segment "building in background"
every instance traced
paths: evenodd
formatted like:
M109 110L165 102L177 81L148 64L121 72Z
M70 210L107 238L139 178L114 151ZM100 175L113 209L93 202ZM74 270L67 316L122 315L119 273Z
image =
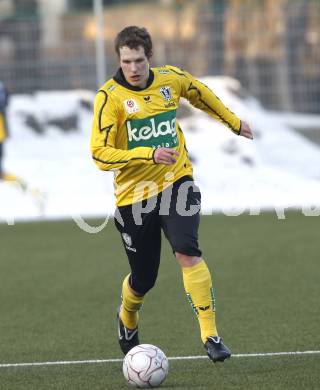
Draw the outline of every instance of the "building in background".
M108 77L116 71L117 63L113 51L113 40L117 32L129 23L147 27L154 38L155 48L154 64L170 63L183 67L199 76L208 75L228 75L237 79L270 109L320 113L320 2L316 0L184 0L152 0L144 1L104 0L104 34L107 59L106 64ZM95 40L97 32L96 22L92 10L93 0L1 0L0 6L0 75L12 92L18 93L44 89L68 89L81 88L96 89L96 69Z

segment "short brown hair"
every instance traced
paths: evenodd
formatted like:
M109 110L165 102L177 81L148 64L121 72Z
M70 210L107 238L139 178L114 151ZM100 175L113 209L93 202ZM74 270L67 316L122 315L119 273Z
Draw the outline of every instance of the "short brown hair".
M115 40L115 50L119 57L120 55L120 48L126 46L132 49L136 49L141 45L144 49L145 54L148 59L152 56L153 52L152 51L152 41L151 37L146 28L140 28L136 26L128 26L119 32Z

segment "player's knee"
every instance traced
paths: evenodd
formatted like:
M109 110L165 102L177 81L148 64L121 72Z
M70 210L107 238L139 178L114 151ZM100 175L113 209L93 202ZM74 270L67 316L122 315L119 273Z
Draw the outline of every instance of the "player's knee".
M155 283L155 279L154 281L150 281L146 282L140 284L139 288L134 291L137 291L139 294L144 295L146 294L154 287Z
M191 238L186 235L175 235L177 236L170 237L170 243L173 251L177 259L188 257L201 257L202 253L200 249L199 250L199 245L197 239L195 238Z
M132 289L139 294L144 295L153 288L156 282L157 276L158 275L153 275L146 279L145 278L141 279L132 278Z
M183 253L176 251L175 254L177 260L182 267L188 267L193 266L197 264L201 261L201 257L199 256L193 256L187 255Z
M180 240L176 242L171 242L172 248L177 260L184 260L188 261L189 258L199 257L200 258L202 254L201 250L199 249L198 242L194 240Z

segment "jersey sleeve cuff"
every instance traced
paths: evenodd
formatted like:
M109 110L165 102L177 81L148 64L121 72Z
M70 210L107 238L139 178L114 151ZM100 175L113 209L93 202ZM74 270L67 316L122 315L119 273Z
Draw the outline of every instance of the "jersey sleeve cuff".
M241 121L240 119L239 127L238 129L233 127L231 127L232 132L237 135L240 135L241 131Z

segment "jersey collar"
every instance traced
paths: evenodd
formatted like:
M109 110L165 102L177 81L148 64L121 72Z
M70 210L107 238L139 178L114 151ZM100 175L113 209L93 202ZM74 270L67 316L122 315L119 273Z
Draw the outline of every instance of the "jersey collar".
M145 88L141 88L137 86L133 86L129 83L128 83L123 74L121 67L120 67L117 72L115 76L113 78L116 82L128 89L135 91L142 91L146 89L151 85L154 80L154 73L150 68L149 72L149 75L146 86Z

